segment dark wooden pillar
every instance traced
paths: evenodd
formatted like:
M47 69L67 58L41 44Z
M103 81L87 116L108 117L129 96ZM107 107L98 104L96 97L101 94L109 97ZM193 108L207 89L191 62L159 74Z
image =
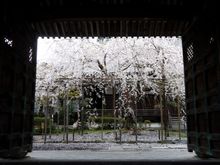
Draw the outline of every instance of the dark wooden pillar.
M33 121L34 103L35 84L36 66L36 43L37 41L34 35L29 30L27 25L23 23L5 23L1 32L0 40L1 38L0 49L0 157L23 157L32 150L32 141Z
M185 73L186 99L187 118L188 140L188 150L196 152L198 156L203 157L220 157L220 126L219 128L220 120L220 65L219 28L217 25L216 20L205 16L201 16L203 17L198 18L189 32L183 38L184 63Z

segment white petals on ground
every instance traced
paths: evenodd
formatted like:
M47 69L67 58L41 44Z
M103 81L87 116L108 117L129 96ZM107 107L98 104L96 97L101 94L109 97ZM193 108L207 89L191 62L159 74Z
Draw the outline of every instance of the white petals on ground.
M63 135L52 135L50 140L48 135L47 139L47 143L45 144L44 145L42 136L34 136L33 150L114 150L112 149L119 150L146 150L150 148L161 148L182 149L186 149L186 138L182 138L182 140L178 141L178 137L174 136L172 136L168 137L166 143L160 143L158 137L158 133L155 131L146 131L141 133L141 135L138 135L138 143L135 142L135 135L131 135L131 132L125 133L122 134L122 141L121 145L119 140L115 141L115 134L113 133L105 133L103 136L103 140L102 142L101 135L102 134L95 133L85 134L81 136L80 134L76 133L74 136L74 142L70 133L69 135L69 142L68 144L63 141Z

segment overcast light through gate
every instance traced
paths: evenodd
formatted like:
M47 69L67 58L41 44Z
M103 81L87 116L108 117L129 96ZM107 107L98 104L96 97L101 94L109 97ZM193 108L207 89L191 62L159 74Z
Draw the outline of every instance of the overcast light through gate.
M108 75L113 74L123 79L129 78L127 73L140 73L138 74L132 75L132 79L144 81L144 83L152 87L151 93L157 93L155 84L152 79L161 78L164 73L169 84L167 87L168 94L172 93L172 95L180 95L184 98L184 87L183 64L181 39L173 37L171 38L145 38L127 37L129 38L121 37L115 38L78 38L56 39L46 39L38 38L38 53L37 78L44 77L45 81L54 81L52 80L59 77L80 78L83 76L92 74L98 77L102 76L103 74ZM41 82L37 81L37 85Z

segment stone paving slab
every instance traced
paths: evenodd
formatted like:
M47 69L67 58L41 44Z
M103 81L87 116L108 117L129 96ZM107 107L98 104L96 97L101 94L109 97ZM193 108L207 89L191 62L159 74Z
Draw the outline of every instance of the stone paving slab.
M126 150L122 150L118 148L113 147L111 150L107 151L108 150L98 151L47 151L35 151L27 155L30 157L28 159L35 159L52 160L50 159L57 160L198 160L198 159L194 153L190 153L185 149L154 149L150 149L143 151Z
M6 160L0 159L0 164L12 164L16 163L21 164L54 164L52 165L59 164L64 164L95 165L145 165L149 164L150 165L160 165L164 164L169 165L185 165L194 164L192 165L201 164L216 165L220 165L220 159L208 159L204 160L197 157L194 153L190 153L185 149L153 148L143 151L124 151L116 150L90 151L86 150L70 151L62 151L64 150L56 151L58 150L50 151L34 151L28 154L27 158L20 160Z
M126 143L122 144L116 143L110 143L88 144L84 144L74 143L72 147L74 150L36 150L28 154L26 158L21 160L14 160L0 159L0 164L20 163L21 164L63 164L64 162L68 164L93 165L101 165L105 164L114 165L144 165L148 164L153 165L159 165L164 163L167 165L178 165L197 164L220 165L220 159L210 159L204 160L199 158L193 153L188 152L185 144L162 144L154 143L156 144L140 143ZM55 144L58 145L71 145L69 144ZM53 145L52 143L48 145Z

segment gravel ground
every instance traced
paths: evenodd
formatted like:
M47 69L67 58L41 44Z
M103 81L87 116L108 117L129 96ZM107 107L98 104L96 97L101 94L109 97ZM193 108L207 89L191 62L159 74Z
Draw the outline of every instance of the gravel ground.
M119 151L132 150L147 150L151 148L163 148L182 149L186 149L186 138L182 138L182 139L183 140L179 141L177 136L172 136L167 139L166 143L160 143L158 137L158 133L155 131L145 131L138 135L138 143L135 143L135 138L136 136L128 132L127 133L123 133L122 138L122 143L119 143L119 140L115 141L115 137L114 133L105 133L103 137L103 141L101 138L101 134L99 133L85 134L82 136L78 133L76 133L74 137L74 142L71 133L68 137L69 141L68 145L67 143L63 141L63 136L62 134L58 135L52 135L50 140L49 135L47 138L47 142L45 145L43 142L43 137L41 136L34 136L33 150L91 150L95 151L106 150L115 150Z
M102 143L104 144L98 143L67 143L69 144L63 143L49 143L45 144L41 143L34 143L33 146L33 150L108 150L110 146L110 144Z
M45 144L41 143L34 143L33 146L33 150L82 150L101 151L143 151L147 151L153 149L185 149L187 148L186 144L168 144L150 143L135 143L131 144L125 143L120 144L118 143L67 143L69 144L61 143L49 143Z
M82 135L81 136L80 132L78 132L74 134L74 141L72 133L68 135L68 141L71 142L104 142L102 141L109 142L115 142L115 133L111 132L104 133L103 136L103 140L101 134L102 133L89 133L91 134L86 133ZM138 142L140 142L155 143L159 141L158 132L156 131L142 131L137 137ZM123 132L122 135L121 141L124 142L136 142L136 135L134 135L130 132ZM60 135L52 135L50 139L48 135L47 138L47 142L50 143L60 143L65 141L63 140L67 137L63 138L63 134L58 134ZM41 135L37 135L39 136L34 136L34 139L33 139L35 143L43 143L44 141L44 137ZM171 136L167 138L167 140L172 141L176 141L178 138L178 136ZM119 132L117 132L118 137L117 139L118 143L120 141L119 136ZM184 140L186 140L186 138L181 138Z

